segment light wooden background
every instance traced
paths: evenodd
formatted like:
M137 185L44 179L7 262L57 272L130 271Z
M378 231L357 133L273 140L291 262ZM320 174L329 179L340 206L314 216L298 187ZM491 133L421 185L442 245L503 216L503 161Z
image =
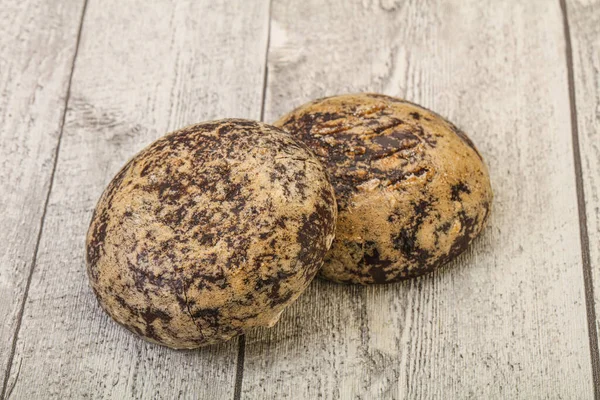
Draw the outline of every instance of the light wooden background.
M234 399L600 399L598 332L600 289L600 0L252 0L238 1L0 0L0 327L1 398ZM316 281L273 329L260 330L220 346L193 351L174 351L144 342L119 327L100 310L87 283L84 259L84 237L93 207L106 184L129 157L167 131L207 119L242 117L272 121L289 109L316 97L357 91L375 91L409 99L444 114L469 133L490 165L496 202L490 225L467 253L449 267L422 278L389 286L351 287Z

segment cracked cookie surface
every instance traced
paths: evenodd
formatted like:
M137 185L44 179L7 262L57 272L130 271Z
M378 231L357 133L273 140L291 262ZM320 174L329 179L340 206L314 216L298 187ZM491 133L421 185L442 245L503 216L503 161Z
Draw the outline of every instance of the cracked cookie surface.
M230 119L197 124L169 134L148 146L127 163L105 189L94 212L87 237L87 265L91 285L103 309L121 325L150 341L175 348L193 348L227 340L254 326L271 326L277 321L282 311L301 294L315 276L333 239L336 217L336 205L333 190L323 166L306 147L275 127L253 121Z
M326 166L336 193L339 214L336 237L319 275L336 282L365 284L393 282L424 274L451 260L464 251L483 228L489 215L493 196L487 168L481 156L469 138L453 124L431 111L410 102L379 94L363 93L324 98L302 105L274 123L308 145Z

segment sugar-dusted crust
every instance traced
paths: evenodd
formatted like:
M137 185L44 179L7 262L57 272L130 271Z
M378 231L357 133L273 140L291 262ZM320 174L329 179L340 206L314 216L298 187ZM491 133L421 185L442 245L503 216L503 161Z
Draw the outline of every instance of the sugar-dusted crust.
M336 215L334 193L323 167L307 148L277 128L253 121L230 119L197 124L172 133L155 142L134 157L116 176L105 190L95 210L87 236L87 263L91 285L101 305L116 321L148 340L175 348L192 348L227 340L253 326L269 326L275 323L283 310L301 294L316 274L333 239Z
M392 282L424 274L454 258L463 251L481 231L489 215L493 196L487 168L476 148L466 135L455 126L438 115L413 103L383 95L365 93L324 98L306 104L287 114L275 123L309 146L326 166L336 192L339 214L336 237L321 272L322 277L339 282L364 284Z

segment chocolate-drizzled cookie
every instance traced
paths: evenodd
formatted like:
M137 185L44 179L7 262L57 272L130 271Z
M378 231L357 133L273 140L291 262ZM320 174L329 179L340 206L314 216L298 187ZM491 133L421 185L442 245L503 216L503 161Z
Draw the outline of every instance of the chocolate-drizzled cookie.
M433 112L410 102L378 94L353 94L320 99L306 104L287 114L275 123L309 146L326 166L336 193L339 214L336 237L321 272L322 277L339 282L364 284L392 282L424 274L447 262L463 252L484 226L489 214L493 197L487 168L481 156L469 138L454 125Z
M274 325L283 310L299 296L315 276L333 239L336 216L334 193L323 166L307 148L279 129L262 123L237 119L231 119L197 124L169 134L150 145L125 165L105 190L94 212L87 238L88 273L92 288L105 311L119 323L147 340L175 348L193 348L227 340L251 327Z

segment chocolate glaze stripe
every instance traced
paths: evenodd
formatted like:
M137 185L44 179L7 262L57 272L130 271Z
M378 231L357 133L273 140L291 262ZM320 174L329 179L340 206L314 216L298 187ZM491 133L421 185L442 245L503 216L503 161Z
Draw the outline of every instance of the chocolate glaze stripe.
M572 141L579 220L582 262L588 329L592 373L594 386L594 396L595 400L600 400L600 354L598 342L598 333L596 325L596 314L594 300L594 292L592 271L590 255L589 240L582 167L579 138L577 107L575 89L571 37L566 0L559 0L563 18L568 80L572 134Z
M66 116L71 93L71 88L76 61L80 45L83 25L88 1L84 0L79 26L76 38L75 46L65 98L56 147L54 153L52 169L50 176L49 185L40 222L40 226L37 237L33 256L29 271L21 305L18 314L17 324L14 333L2 389L0 393L0 399L8 399L10 396L18 378L18 373L12 387L8 390L8 384L14 360L17 342L21 326L33 274L37 260L42 235L50 197L52 191L57 164L66 120Z

